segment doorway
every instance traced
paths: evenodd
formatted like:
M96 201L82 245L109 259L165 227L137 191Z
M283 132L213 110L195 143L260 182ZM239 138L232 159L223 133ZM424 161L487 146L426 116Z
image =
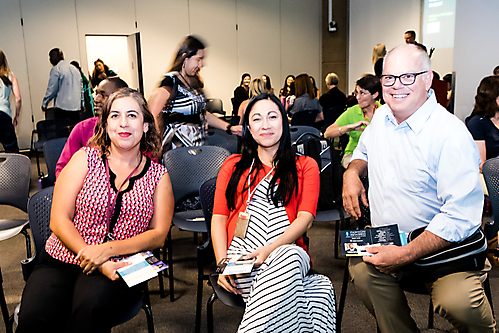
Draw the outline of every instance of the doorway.
M128 85L144 94L141 54L140 31L130 35L103 35L89 34L85 35L87 59L87 63L89 71L89 77L94 68L94 61L100 59L122 78Z

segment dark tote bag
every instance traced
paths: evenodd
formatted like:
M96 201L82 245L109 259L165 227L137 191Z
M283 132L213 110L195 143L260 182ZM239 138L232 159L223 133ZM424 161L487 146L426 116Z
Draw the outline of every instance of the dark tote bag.
M411 290L412 285L432 282L439 278L449 274L466 271L476 271L484 268L487 251L487 241L484 232L479 228L474 234L462 241L453 243L449 246L434 253L429 254L402 268L397 274L397 278L404 290ZM408 236L408 242L413 240L423 233L424 227L412 231Z

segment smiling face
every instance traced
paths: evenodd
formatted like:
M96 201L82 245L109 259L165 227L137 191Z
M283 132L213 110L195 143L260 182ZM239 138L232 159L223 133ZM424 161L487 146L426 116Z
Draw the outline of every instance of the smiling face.
M400 79L396 79L395 84L390 87L382 87L384 100L388 105L399 123L403 121L409 117L422 106L427 99L428 92L431 86L433 75L431 71L417 76L415 82L411 85L403 85L400 81ZM421 51L412 45L404 45L390 52L384 62L383 75L392 75L397 76L407 73L417 73L428 69L423 68Z
M96 61L95 67L97 71L97 72L102 73L105 71L104 64L102 62L98 61L97 63Z
M355 91L355 96L358 102L359 108L363 109L371 105L374 105L378 96L378 92L376 92L373 96L368 90L364 89L357 85L356 84Z
M186 58L184 61L183 67L185 71L185 75L186 74L190 76L193 76L199 73L199 72L204 66L204 59L205 53L204 49L199 49L195 55L189 58Z
M249 87L249 85L251 81L251 77L249 76L245 76L243 80L243 86L248 87Z
M266 99L268 100L262 100L255 103L249 114L249 119L248 128L253 138L261 148L273 148L277 149L281 138L283 129L282 124L282 116L278 106L273 101Z
M294 78L290 76L289 76L286 81L286 85L289 87L294 81Z
M143 112L135 99L131 97L125 97L117 99L112 103L107 121L107 132L111 142L111 146L128 150L139 146L143 133L147 132L149 124L144 122Z

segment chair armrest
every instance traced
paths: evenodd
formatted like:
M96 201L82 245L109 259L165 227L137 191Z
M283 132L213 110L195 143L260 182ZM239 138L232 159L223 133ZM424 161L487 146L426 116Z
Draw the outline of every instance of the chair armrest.
M31 258L21 260L21 266L24 280L27 281L38 261L38 258L35 256L29 257Z

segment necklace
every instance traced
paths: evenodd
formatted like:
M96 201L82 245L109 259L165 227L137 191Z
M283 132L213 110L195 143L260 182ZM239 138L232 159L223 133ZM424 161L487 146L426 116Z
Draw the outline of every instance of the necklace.
M190 90L194 90L193 89L189 82L180 71L179 74L181 76L182 80L190 89Z

